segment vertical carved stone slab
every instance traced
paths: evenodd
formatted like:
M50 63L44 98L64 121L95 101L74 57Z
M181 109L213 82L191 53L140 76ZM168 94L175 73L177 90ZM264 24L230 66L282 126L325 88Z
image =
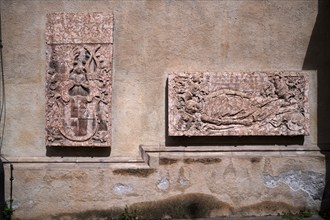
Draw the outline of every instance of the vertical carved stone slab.
M47 134L46 141L47 146L70 146L107 147L111 146L111 107L112 85L112 72L113 16L108 14L100 13L88 13L84 14L70 13L53 13L47 15L46 40L47 45L46 58L47 63L46 80L46 95L47 99L46 110L46 130Z
M308 83L305 72L287 72L283 71L277 72L222 72L216 73L208 72L186 73L173 73L169 74L168 83L168 112L169 116L168 127L170 136L273 136L284 135L288 136L301 135L309 135L309 129Z

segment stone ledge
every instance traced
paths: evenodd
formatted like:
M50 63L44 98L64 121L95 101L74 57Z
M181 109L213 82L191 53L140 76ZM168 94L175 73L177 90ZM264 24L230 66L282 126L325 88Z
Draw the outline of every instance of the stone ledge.
M316 146L303 147L301 146L266 146L262 145L258 146L199 146L195 147L191 146L168 147L163 145L139 145L140 154L140 158L124 157L94 158L85 158L71 157L67 158L55 157L24 157L14 156L6 157L2 156L4 163L29 164L66 164L69 166L79 165L77 166L92 166L96 164L101 164L105 167L111 167L115 168L120 167L137 168L135 169L148 168L153 168L159 165L159 158L163 157L170 158L205 158L228 157L324 157L320 149Z
M305 147L297 146L210 146L200 146L196 147L188 146L172 147L149 145L140 145L140 151L141 155L144 160L149 166L153 168L159 166L159 160L161 157L172 158L206 158L229 157L294 157L324 157L320 149L316 146Z

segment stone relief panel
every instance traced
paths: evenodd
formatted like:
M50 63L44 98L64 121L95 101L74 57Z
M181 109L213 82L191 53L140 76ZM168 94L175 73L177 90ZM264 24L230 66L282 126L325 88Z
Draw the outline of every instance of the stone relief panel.
M302 72L296 72L275 71L271 72L222 72L170 73L168 79L168 132L170 136L277 136L282 135L289 136L309 134L308 82L306 73Z
M111 144L111 107L112 85L112 42L113 20L112 15L100 13L79 14L73 13L54 13L48 15L46 38L47 45L46 56L47 65L46 78L46 95L47 99L46 108L46 146L68 146L109 147Z

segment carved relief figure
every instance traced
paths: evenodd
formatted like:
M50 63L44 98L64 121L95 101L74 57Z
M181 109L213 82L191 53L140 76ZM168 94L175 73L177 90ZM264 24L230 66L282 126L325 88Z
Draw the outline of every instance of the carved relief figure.
M100 44L90 43L94 39L82 39L78 41L86 41L86 43L58 43L56 39L48 38L52 40L49 44L47 51L47 59L49 63L47 73L46 80L47 84L46 89L47 100L46 117L46 123L47 137L46 141L48 146L83 146L108 147L111 143L111 113L110 109L111 99L111 71L112 43L104 43ZM56 14L49 16L53 19L56 18L63 19L65 18L70 19L76 14ZM88 19L91 15L86 15ZM80 19L84 16L78 16Z
M301 135L308 134L308 110L306 96L306 87L305 76L299 73L269 72L261 72L259 73L175 73L169 76L169 135L176 135L198 136L203 135Z

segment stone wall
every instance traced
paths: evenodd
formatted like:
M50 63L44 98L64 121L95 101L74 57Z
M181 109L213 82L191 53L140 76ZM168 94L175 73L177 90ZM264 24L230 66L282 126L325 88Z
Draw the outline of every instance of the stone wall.
M275 215L283 211L296 211L304 207L316 210L320 208L325 181L325 158L318 148L317 66L306 67L306 60L319 10L317 1L304 0L200 1L155 1L59 0L55 1L29 0L1 0L3 48L7 108L5 134L1 154L14 164L14 218L19 219L78 219L119 215L125 205L137 210L137 214L143 216L183 218L193 217L243 215ZM265 71L285 70L309 70L310 135L289 137L172 137L167 133L167 75L172 72ZM112 95L112 148L96 148L46 147L45 117L46 31L46 14L54 12L99 12L112 13L114 17ZM6 184L6 199L9 199L9 180Z

